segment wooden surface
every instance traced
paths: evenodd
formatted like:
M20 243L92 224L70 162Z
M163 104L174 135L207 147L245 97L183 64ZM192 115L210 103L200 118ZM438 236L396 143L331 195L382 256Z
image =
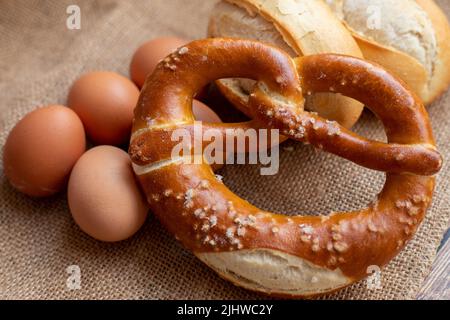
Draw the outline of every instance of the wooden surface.
M450 228L446 234L444 238L435 261L433 265L432 269L429 275L423 284L417 298L421 300L450 300Z

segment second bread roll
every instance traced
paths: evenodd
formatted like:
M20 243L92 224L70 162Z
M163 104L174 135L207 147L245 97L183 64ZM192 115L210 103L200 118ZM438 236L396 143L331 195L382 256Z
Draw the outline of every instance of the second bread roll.
M439 96L448 86L450 82L450 28L447 18L433 0L326 0L337 16L341 19L351 32L361 49L366 59L377 62L401 78L421 97L425 104L429 104Z

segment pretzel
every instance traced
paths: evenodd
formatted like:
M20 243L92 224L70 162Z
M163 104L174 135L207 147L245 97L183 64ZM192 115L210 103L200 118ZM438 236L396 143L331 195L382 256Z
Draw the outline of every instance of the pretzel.
M421 102L402 82L379 67L368 62L352 57L329 54L316 55L293 59L277 48L256 41L219 38L195 41L179 49L160 63L152 75L147 78L136 109L129 151L135 172L146 194L152 210L169 231L187 248L224 278L248 289L281 296L311 296L336 290L368 276L367 270L372 266L382 267L398 254L414 234L431 202L435 183L433 175L439 171L443 160L436 150L428 116ZM255 120L246 123L228 124L203 124L204 129L218 130L262 127L278 129L289 138L307 143L347 159L365 167L386 172L386 182L376 201L367 208L358 211L333 213L327 216L287 216L264 211L250 204L233 193L216 177L208 164L189 164L178 158L171 159L169 150L173 145L169 138L172 131L178 128L192 130L194 119L191 108L192 98L198 90L211 81L231 77L249 78L258 81L247 103ZM337 92L356 99L367 105L381 120L385 128L389 143L377 142L360 137L336 123L328 121L303 109L304 95L317 92Z

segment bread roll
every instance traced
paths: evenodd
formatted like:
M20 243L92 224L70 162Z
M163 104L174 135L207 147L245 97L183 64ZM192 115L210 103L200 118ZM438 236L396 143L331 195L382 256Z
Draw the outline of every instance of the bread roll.
M362 57L362 53L351 35L324 2L315 0L275 0L271 1L257 0L223 0L216 5L211 14L208 32L210 37L230 37L254 39L277 46L283 49L293 57L321 53L337 53ZM318 93L307 98L306 109L316 111L322 116L328 119L337 121L349 128L358 120L363 108L362 104L354 100L337 94L327 93ZM245 113L249 114L246 109L246 102L254 81L236 79L218 81L219 87L229 100Z
M450 82L450 29L449 24L444 14L432 0L326 0L338 18L340 18L352 33L366 59L379 63L402 79L421 97L425 104L429 104L441 94L448 86Z

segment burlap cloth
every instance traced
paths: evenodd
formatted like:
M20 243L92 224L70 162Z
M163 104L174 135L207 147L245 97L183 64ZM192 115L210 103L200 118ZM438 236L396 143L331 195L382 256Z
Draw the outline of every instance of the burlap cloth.
M75 298L80 299L129 298L162 299L253 299L261 296L236 287L222 280L182 247L166 232L152 215L137 235L122 243L106 244L94 240L80 231L71 218L64 193L51 199L33 200L14 191L0 174L0 298L51 299ZM150 38L161 35L176 35L189 38L204 38L209 12L215 1L150 0L128 1L109 0L95 1L16 1L8 0L0 2L0 107L2 118L0 141L2 147L12 126L25 114L37 106L52 103L65 103L68 89L75 78L89 70L113 70L127 75L131 55L140 43ZM272 177L260 177L258 168L253 166L231 166L224 169L225 182L230 188L256 205L288 214L306 213L310 214L361 208L373 199L384 183L384 175L367 170L330 155L316 152L311 148L291 143L295 150L282 150L280 174ZM439 175L434 203L419 231L407 247L382 273L382 289L368 290L364 281L326 298L341 299L404 299L414 298L424 278L429 271L442 235L450 218L450 200L449 187L450 169L447 162ZM446 95L429 109L440 151L450 158L450 123L449 110L450 94ZM384 139L383 130L371 114L366 113L355 130L364 136ZM66 25L66 6L76 3L81 7L82 30L67 30ZM66 286L66 267L77 264L81 270L81 290L70 291ZM439 0L440 4L450 13L450 2Z

